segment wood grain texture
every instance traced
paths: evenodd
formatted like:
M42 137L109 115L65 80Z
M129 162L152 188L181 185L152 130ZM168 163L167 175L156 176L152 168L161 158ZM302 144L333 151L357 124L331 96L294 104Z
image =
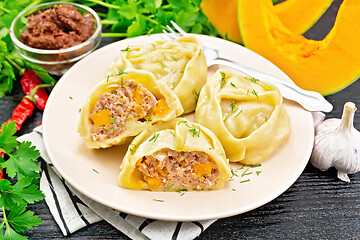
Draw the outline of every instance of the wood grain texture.
M277 198L267 204L252 211L239 215L218 220L202 233L197 239L201 240L210 239L344 239L360 239L360 173L350 175L351 183L346 183L337 179L335 168L325 172L316 169L309 163L297 181L286 191ZM129 238L107 223L103 221L86 228L80 230L65 238L53 219L45 202L42 201L29 207L44 220L41 225L30 230L26 234L31 239L127 239ZM334 106L334 110L325 116L327 118L341 118L344 103L351 100L360 108L360 80L345 89L335 94L326 97ZM319 39L324 37L331 27L341 0L336 0L317 25L306 34L308 38ZM21 99L23 95L19 92L12 97L7 97L0 99L0 122L5 121L11 114L12 110ZM36 110L33 116L24 124L23 128L18 134L29 132L41 121L42 113ZM360 113L356 112L354 122L355 128L360 129ZM110 41L105 39L101 45L106 45Z

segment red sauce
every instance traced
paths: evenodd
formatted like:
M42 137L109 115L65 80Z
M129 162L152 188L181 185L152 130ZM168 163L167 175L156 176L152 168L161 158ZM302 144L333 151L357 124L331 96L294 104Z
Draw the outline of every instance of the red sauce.
M81 14L73 5L55 5L54 7L43 11L38 11L37 14L28 16L28 26L22 34L20 40L23 43L31 47L41 49L65 49L79 44L86 41L88 39L93 35L95 30L94 27L95 19L88 13Z

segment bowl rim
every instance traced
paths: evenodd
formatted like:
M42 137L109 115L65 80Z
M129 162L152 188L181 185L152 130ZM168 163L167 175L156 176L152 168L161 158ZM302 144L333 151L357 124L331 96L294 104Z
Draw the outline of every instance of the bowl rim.
M91 44L101 33L102 26L100 17L98 15L94 10L89 7L77 3L67 2L62 2L49 2L37 5L22 11L15 17L11 24L10 29L10 37L16 47L23 49L29 52L40 54L51 54L66 53L78 50L82 48L87 45ZM71 5L85 10L92 14L95 19L98 26L92 36L84 42L80 44L68 48L60 49L50 49L52 50L44 49L34 48L27 45L23 43L15 36L14 29L15 24L18 20L20 18L33 10L33 9L46 6L53 6L55 5Z

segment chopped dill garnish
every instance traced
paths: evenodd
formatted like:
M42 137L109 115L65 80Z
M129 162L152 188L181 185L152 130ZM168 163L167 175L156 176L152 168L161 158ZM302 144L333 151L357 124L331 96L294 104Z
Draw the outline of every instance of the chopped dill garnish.
M185 191L184 191L180 193L180 196L183 196L185 193Z
M200 137L200 127L198 124L198 129L193 125L194 126L190 129L189 130L193 135L192 134L193 138L195 136Z
M153 199L153 201L162 202L164 202L164 200L158 199Z
M258 175L262 172L260 171L256 171L257 176L260 176Z
M237 103L236 101L231 101L230 105L231 109L231 112L233 112L235 107Z
M127 114L125 118L124 122L126 122L129 116L129 114Z
M154 133L154 136L150 139L148 140L150 141L154 141L155 143L158 137L159 137L159 133Z
M260 81L258 79L254 78L246 78L248 79L252 82L254 83L258 83Z
M224 78L226 78L226 74L224 72L220 72L221 76L220 84L221 84L220 88L223 88L226 83L226 79Z
M237 169L238 170L242 170L245 166L246 165L242 165L242 167Z
M109 121L114 124L116 124L116 118L114 117L115 118L110 118Z
M107 75L106 83L107 81L108 83L110 75Z
M235 84L231 82L230 81L230 85L235 88L236 88Z
M72 100L74 99L70 96L68 97Z
M166 68L166 65L162 62L158 62L160 63L162 68Z
M193 92L195 100L195 104L197 104L199 97L200 91L196 91L196 89L193 89Z
M249 94L249 90L247 90L247 94Z
M198 55L200 55L202 51L202 49L200 49Z
M125 80L123 79L123 75L121 78L121 86L123 86L125 84Z
M267 123L268 119L265 115L265 123L266 121Z
M133 149L133 147L129 147L129 150L132 155L134 153L134 149L135 148L137 148L137 145L135 144L130 144L130 146L134 146L135 147Z
M232 167L231 169L231 176L232 174L231 178L235 177L234 176L238 177L238 176L236 172Z
M126 74L129 74L127 72L121 69L120 69L118 73L114 75L118 76Z
M262 165L260 164L255 164L250 166L252 168L260 167Z
M94 168L93 171L97 173L98 174L100 173L96 170Z
M171 55L171 57L176 63L178 60L175 55Z
M236 191L237 190L233 188L232 191Z
M185 189L178 189L175 191L180 193L180 196L183 196L187 190Z
M186 124L188 122L184 120L183 121L179 121L178 124L179 125L182 123Z
M145 118L146 122L151 122L152 120L151 115L149 115L146 119Z
M258 93L258 91L257 93L254 89L251 93L257 97L258 98L259 98Z
M248 168L242 173L241 177L251 174L252 172L251 173L247 173L247 171L251 168Z
M170 130L170 132L175 138L175 133L174 132Z
M113 125L112 127L111 127L106 130L109 130L107 131L112 130L113 134L115 131L115 129Z
M239 182L242 183L249 182L251 180L249 179L245 180Z
M126 48L121 50L123 52L131 50L130 49L130 47L128 45Z
M242 111L244 110L240 110L234 117L236 117L240 115L240 113L244 112Z
M171 189L172 186L173 188L174 184L172 184L168 186L164 189L167 191Z
M81 110L83 109L79 108L79 112L83 111Z

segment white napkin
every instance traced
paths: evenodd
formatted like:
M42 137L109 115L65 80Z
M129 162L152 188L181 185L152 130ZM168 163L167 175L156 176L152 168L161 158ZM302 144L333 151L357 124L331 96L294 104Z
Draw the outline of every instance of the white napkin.
M33 132L18 137L18 141L30 141L40 151L42 174L40 182L40 188L45 195L45 200L56 222L65 236L70 234L86 226L101 220L105 220L132 239L154 239L158 240L167 239L194 239L199 235L216 220L185 222L169 222L143 218L117 211L93 201L71 187L62 177L57 174L56 170L53 166L46 151L42 137L42 126L34 128Z

